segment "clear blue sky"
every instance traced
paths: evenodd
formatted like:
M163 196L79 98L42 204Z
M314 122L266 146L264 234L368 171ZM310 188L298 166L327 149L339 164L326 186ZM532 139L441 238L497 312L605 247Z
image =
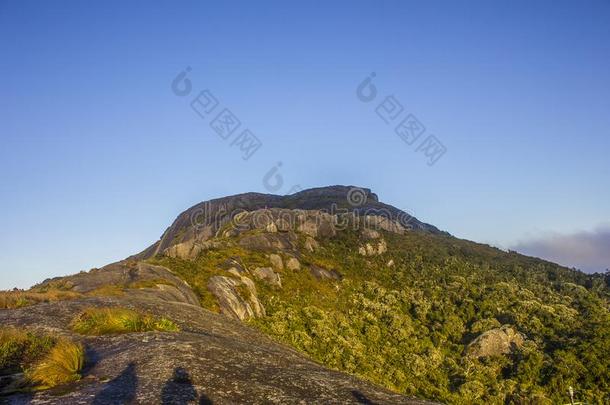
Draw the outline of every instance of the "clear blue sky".
M178 213L201 200L248 191L266 191L261 178L280 160L285 186L277 193L286 193L294 183L304 188L333 184L354 184L372 188L382 200L414 213L419 218L464 238L507 247L552 233L569 235L601 228L610 221L610 5L609 1L471 2L250 2L61 2L0 1L0 288L25 287L48 277L100 266L138 252L157 239ZM207 88L264 143L248 162L188 106L194 95ZM402 141L375 113L375 104L392 94L446 146L447 152L434 166L428 166L424 155ZM356 97L356 86L373 71L380 98L368 105ZM188 65L194 94L180 98L171 91L171 81Z

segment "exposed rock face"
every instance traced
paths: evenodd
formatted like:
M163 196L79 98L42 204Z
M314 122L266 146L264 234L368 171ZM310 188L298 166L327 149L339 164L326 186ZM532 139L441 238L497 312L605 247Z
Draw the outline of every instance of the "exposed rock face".
M344 404L372 403L379 404L423 404L427 402L411 399L342 373L326 369L285 346L275 343L261 333L229 318L209 312L197 306L126 295L122 297L99 297L39 304L21 309L0 311L0 326L10 325L55 332L84 343L89 361L81 381L61 389L26 393L18 393L2 398L0 402L11 404L152 404L167 403L234 404L238 403L267 404L294 404L311 403ZM86 337L75 334L68 329L71 320L87 307L115 305L135 308L172 319L180 326L182 332L172 333L152 332Z
M333 269L329 270L323 268L315 265L311 265L309 269L312 275L318 279L322 280L326 279L337 280L343 279L340 273Z
M212 276L208 282L208 288L217 299L220 307L221 313L232 318L240 320L246 320L253 317L259 317L264 315L265 311L256 294L256 290L253 281L244 276L239 280L233 278L222 276ZM238 291L238 287L243 285L249 290L249 297L242 297Z
M299 232L314 237L333 237L336 233L335 225L337 217L323 211L275 208L270 209L264 209L247 212L243 212L233 217L231 223L223 233L224 236L235 236L251 230L263 230L270 233L278 233Z
M379 202L377 196L368 189L360 188L364 198L358 206L349 205L348 195L355 188L351 186L333 186L306 190L287 196L283 196L255 193L247 193L208 201L198 204L183 212L165 232L160 240L134 257L138 259L149 258L157 254L164 253L184 258L196 257L198 253L210 247L203 242L215 236L236 236L242 229L263 229L271 233L287 232L291 229L317 237L331 236L336 229L330 226L344 211L356 214L374 229L381 229L393 232L402 232L406 228L422 232L443 233L433 226L421 222L397 208ZM287 209L297 216L299 210L310 210L318 212L313 217L306 213L298 222L292 222L279 211L272 209ZM276 218L269 219L259 212L254 216L253 211L276 212ZM237 222L240 226L225 228L230 222ZM327 215L322 215L319 211L325 211Z
M281 288L282 284L281 283L281 279L280 275L274 272L272 268L266 267L264 268L257 268L252 272L258 279L266 281L270 284Z
M222 244L221 242L212 240L206 241L201 241L196 239L192 239L169 247L163 253L168 256L173 257L185 259L189 259L196 258L198 255L207 250L220 247Z
M35 287L43 287L56 283L61 283L63 287L75 292L86 293L110 285L125 288L139 288L132 294L151 295L160 300L182 302L194 305L199 305L199 300L188 284L176 276L168 268L126 260L107 265L101 268L79 273L74 275L46 280ZM151 286L146 288L141 288L142 285Z
M489 330L481 334L466 347L466 355L473 357L484 357L495 356L509 353L516 348L521 347L525 341L523 335L508 325L503 325L502 327Z
M296 249L296 245L298 240L297 236L292 232L287 233L263 233L246 235L239 240L238 244L246 249L272 252L279 251L291 251Z

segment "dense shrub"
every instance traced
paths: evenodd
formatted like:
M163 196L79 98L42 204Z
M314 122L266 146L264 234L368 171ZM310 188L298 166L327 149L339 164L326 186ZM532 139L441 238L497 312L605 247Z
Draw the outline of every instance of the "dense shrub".
M540 260L445 236L410 233L403 235L384 234L389 248L386 254L376 257L364 257L358 254L359 238L356 232L343 231L336 237L323 241L314 254L301 249L302 271L281 273L283 289L273 289L256 280L258 292L268 316L251 321L253 325L278 340L292 346L327 366L352 373L405 394L450 403L569 403L568 388L573 386L578 400L601 404L610 403L610 333L609 290L602 275L589 275ZM197 286L204 306L214 308L214 301L205 288L208 277L219 273L218 264L222 258L239 255L248 268L261 265L261 254L221 248L206 252L194 261L158 257L155 262L169 267L191 284ZM463 356L467 344L482 333L507 323L526 336L526 344L511 354L479 359ZM342 281L317 281L305 268L311 264L338 270L345 276ZM393 267L385 265L391 258Z

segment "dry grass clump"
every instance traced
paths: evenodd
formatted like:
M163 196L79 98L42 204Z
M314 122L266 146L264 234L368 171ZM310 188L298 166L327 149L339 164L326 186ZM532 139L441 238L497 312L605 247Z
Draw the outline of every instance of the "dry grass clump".
M161 279L152 279L150 280L143 280L122 285L114 284L105 285L84 293L73 292L69 290L74 286L68 281L61 281L51 282L47 285L34 287L29 290L0 291L0 309L11 309L24 307L43 302L49 302L74 299L89 296L100 297L124 295L127 289L153 288L160 284L173 285L171 282Z
M83 367L85 358L83 346L65 339L59 339L55 345L44 358L27 372L28 377L36 384L45 387L53 387L62 384L79 380L81 378L80 371Z
M78 293L70 291L54 290L43 291L45 292L27 291L0 291L0 309L6 309L19 308L42 302L47 302L73 299L81 297L82 295Z
M8 375L22 372L26 374L29 385L39 388L48 388L65 383L75 381L81 378L79 373L83 366L85 357L83 347L78 344L64 338L60 338L47 335L37 334L23 329L12 327L4 327L0 332L0 375Z
M72 328L75 332L87 335L97 335L127 333L134 332L157 331L176 332L180 328L172 321L163 317L155 317L151 315L138 312L126 308L114 307L104 307L100 308L92 307L86 310L73 320L72 324Z

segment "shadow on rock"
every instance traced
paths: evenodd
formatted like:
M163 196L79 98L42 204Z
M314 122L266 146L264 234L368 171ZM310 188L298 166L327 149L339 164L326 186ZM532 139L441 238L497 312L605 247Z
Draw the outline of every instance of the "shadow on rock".
M363 394L359 391L355 390L351 391L351 392L355 400L360 404L370 405L374 405L375 403L370 400Z
M176 367L174 371L172 378L166 382L162 390L161 397L161 403L164 405L181 405L193 403L197 400L198 396L190 376L187 370L181 367ZM199 395L199 404L204 405L211 405L212 401L204 394Z
M136 391L138 383L138 379L136 373L136 367L134 362L131 362L117 377L107 383L107 386L96 395L93 401L93 405L118 405L133 402L136 397Z

